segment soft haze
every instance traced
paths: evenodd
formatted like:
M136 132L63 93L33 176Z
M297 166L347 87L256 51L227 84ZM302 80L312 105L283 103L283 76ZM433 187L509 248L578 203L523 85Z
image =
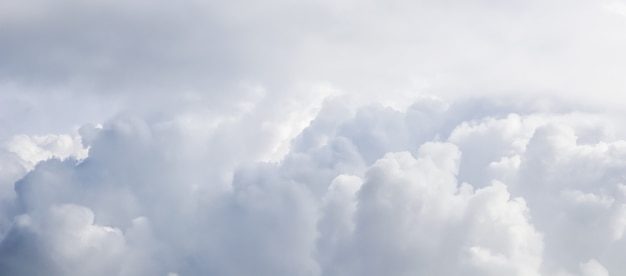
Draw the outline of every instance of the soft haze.
M287 1L202 1L0 0L0 275L560 275L600 276L623 274L626 269L626 134L622 108L626 106L626 2L589 0L471 1Z

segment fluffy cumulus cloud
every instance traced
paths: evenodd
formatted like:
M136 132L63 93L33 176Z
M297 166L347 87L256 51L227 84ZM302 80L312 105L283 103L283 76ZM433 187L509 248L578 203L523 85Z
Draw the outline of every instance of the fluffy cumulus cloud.
M226 274L235 275L420 275L606 275L623 271L624 232L626 228L626 193L623 170L626 160L626 142L615 135L612 124L602 116L581 112L547 113L512 106L516 113L503 113L490 102L476 101L449 103L425 97L404 110L374 105L350 110L338 99L328 99L312 122L290 141L290 148L280 159L266 161L266 149L275 147L262 138L275 135L259 126L251 131L245 121L257 119L252 116L221 122L211 130L200 130L183 120L119 116L100 127L87 125L81 129L82 136L16 137L7 147L3 162L14 171L3 172L4 184L14 186L14 195L4 198L0 270L11 275L168 275ZM227 129L239 133L250 130L252 137L227 140L220 137ZM492 111L468 121L464 119L477 105ZM79 154L88 146L88 156Z
M567 275L588 276L621 275L626 268L626 135L623 127L624 84L626 4L620 1L349 1L156 1L0 0L0 159L0 275L315 275L319 276L382 275Z

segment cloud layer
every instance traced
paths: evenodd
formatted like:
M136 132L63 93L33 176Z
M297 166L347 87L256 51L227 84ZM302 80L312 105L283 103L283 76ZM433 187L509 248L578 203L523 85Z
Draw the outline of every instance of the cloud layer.
M482 1L301 1L297 3L280 0L255 1L187 0L174 4L164 1L98 1L59 0L52 3L40 0L0 1L0 40L4 41L0 55L0 126L13 134L35 134L68 132L77 124L101 122L122 111L184 108L189 104L200 105L229 114L267 92L272 98L298 102L320 86L326 85L366 101L412 101L415 94L421 92L448 98L483 95L516 95L557 97L560 101L593 102L619 111L625 102L621 95L626 86L621 75L626 59L623 49L626 45L624 3L618 0ZM7 140L11 136L2 131L0 137Z
M0 0L0 275L602 275L616 275L625 270L626 192L626 132L622 130L626 63L626 4L621 0L477 1L358 1L210 0L154 1Z
M123 116L108 121L103 127L84 126L81 137L53 136L42 138L16 137L1 162L18 168L14 174L2 172L5 188L29 169L26 162L53 155L63 158L42 161L15 184L14 196L4 198L0 270L12 275L167 275L225 274L234 275L407 275L411 274L456 275L606 275L624 270L622 262L626 224L626 193L623 170L626 160L626 142L615 136L612 125L601 115L577 112L549 113L534 111L535 107L501 107L486 100L450 103L425 97L403 111L373 104L351 110L338 99L327 99L316 118L291 141L290 149L277 161L262 161L273 144L263 141L277 132L246 124L254 115L221 122L209 130L190 127L184 120L168 120ZM66 153L82 141L89 149L88 157ZM475 114L478 106L484 113L468 121L467 112ZM246 131L252 136L224 134Z

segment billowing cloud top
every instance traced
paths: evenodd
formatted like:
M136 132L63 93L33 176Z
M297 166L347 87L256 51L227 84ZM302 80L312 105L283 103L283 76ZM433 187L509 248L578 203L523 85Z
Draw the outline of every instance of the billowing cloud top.
M0 162L0 275L602 275L617 275L626 270L626 133L621 129L626 53L626 4L618 1L360 1L132 1L0 1Z

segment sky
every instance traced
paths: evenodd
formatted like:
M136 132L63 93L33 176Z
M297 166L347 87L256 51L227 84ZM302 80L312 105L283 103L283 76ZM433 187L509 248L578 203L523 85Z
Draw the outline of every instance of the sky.
M301 275L312 276L423 275L526 275L589 276L622 275L626 268L626 133L624 126L626 99L626 2L619 0L477 0L473 1L337 0L229 0L131 1L111 0L0 0L0 275Z

